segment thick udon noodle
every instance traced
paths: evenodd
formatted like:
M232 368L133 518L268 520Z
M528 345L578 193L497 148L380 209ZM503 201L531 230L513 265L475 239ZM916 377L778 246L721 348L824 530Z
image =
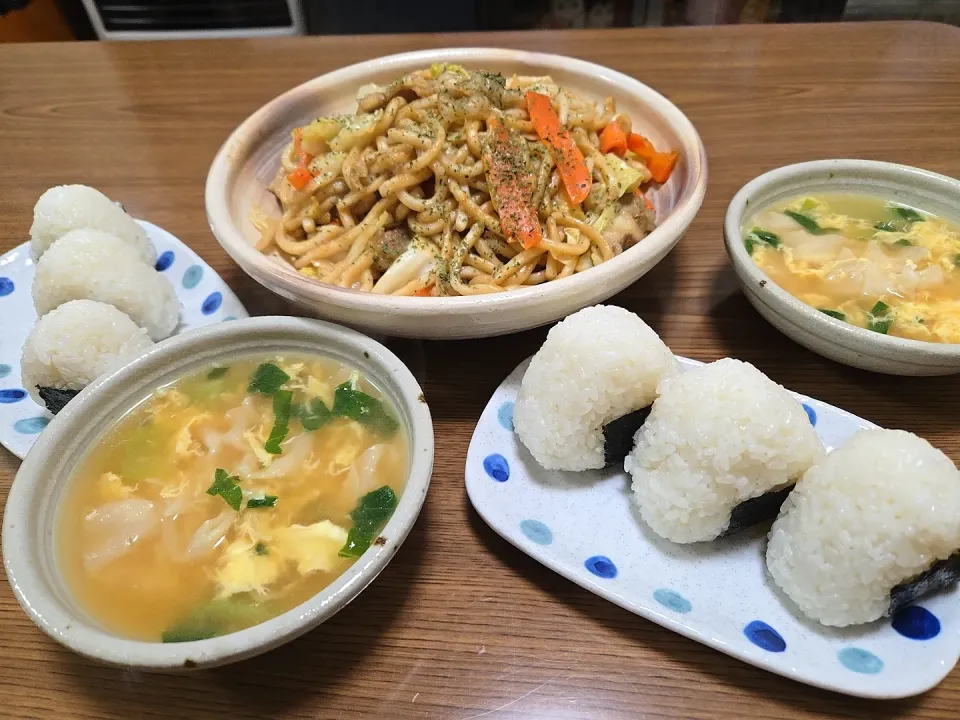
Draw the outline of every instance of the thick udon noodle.
M600 106L555 85L549 77L514 77L498 86L490 73L470 73L476 82L465 91L465 70L413 73L386 87L360 93L359 109L381 113L364 141L350 149L340 163L326 163L322 152L312 162L310 179L300 191L285 179L298 168L298 149L293 141L282 151L281 167L271 189L280 201L283 215L278 218L261 213L253 221L262 229L258 249L265 252L275 249L300 271L323 282L368 291L398 295L471 295L489 293L565 278L611 259L623 247L610 241L590 221L605 205L618 200L622 191L605 155L600 152L598 134L617 113L613 97L606 98ZM525 170L533 181L532 202L543 229L541 242L528 248L504 232L488 186L482 148L494 117L529 142L530 154ZM550 94L562 125L569 130L586 163L591 179L591 192L583 202L572 205L564 189L554 156L536 134L522 92L531 88ZM385 283L380 279L390 228L406 227L423 257L406 257L412 271ZM629 158L624 161L649 180L651 176L642 162Z

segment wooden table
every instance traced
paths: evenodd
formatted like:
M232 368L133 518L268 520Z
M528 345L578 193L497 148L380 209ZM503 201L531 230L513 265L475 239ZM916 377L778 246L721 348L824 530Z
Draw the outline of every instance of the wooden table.
M960 176L960 30L935 24L895 24L828 26L745 26L721 28L125 44L74 44L0 47L0 252L27 239L33 202L46 187L75 181L95 186L186 241L220 272L254 314L287 313L286 305L247 278L222 252L204 222L203 186L208 165L225 136L247 115L276 94L315 75L377 55L425 47L493 45L561 53L588 59L633 75L663 92L688 114L705 140L710 162L709 190L701 212L680 246L650 274L615 299L647 319L677 353L707 361L729 355L753 362L777 381L887 426L919 432L960 462L960 379L894 379L835 365L795 345L765 323L741 296L722 247L721 224L727 203L742 183L773 167L814 158L859 157L908 163ZM21 718L529 718L871 718L957 718L960 714L960 669L923 697L897 702L867 702L828 693L755 669L628 613L550 572L501 539L471 509L464 491L463 465L471 432L486 400L505 375L543 340L543 329L498 342L391 342L422 382L436 422L437 453L433 484L417 525L391 565L354 603L323 626L277 651L234 666L187 676L153 675L101 667L74 655L43 635L23 614L4 579L0 584L0 715ZM19 461L0 449L0 500L4 500Z

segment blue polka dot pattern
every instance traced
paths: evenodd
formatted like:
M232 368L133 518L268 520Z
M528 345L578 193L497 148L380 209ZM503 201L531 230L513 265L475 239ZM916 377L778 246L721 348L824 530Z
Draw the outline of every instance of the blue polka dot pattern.
M513 420L514 404L513 402L505 402L498 408L497 416L499 424L508 431L513 432L514 428Z
M525 519L520 524L520 528L524 535L533 542L540 545L548 545L552 543L553 539L552 533L549 527L542 522L532 519Z
M175 257L173 251L168 250L162 253L158 258L155 265L155 270L162 272L168 269L173 264Z
M183 287L187 289L194 289L200 281L203 275L203 268L198 265L191 265L184 273L182 280Z
M36 434L40 433L46 426L49 422L49 419L41 416L36 417L26 418L17 421L14 425L14 430L19 433L27 435Z
M204 315L208 315L212 314L218 310L222 303L222 294L218 291L217 291L210 294L202 303L201 310Z
M743 633L750 642L759 647L770 652L783 652L786 648L786 643L782 636L773 628L765 622L759 621L752 621L744 628Z
M805 403L801 404L807 415L811 425L816 426L817 422L817 416L816 412L813 407Z
M618 573L617 567L610 559L604 556L593 556L587 559L584 564L587 570L597 576L606 579L611 579L616 577Z
M902 636L916 640L928 640L934 638L940 633L941 627L940 620L931 612L922 606L909 606L898 611L894 616L891 622L893 628Z
M14 282L10 278L6 277L0 277L0 297L8 296L8 295L12 294L15 288Z
M661 588L654 591L653 596L658 603L678 613L687 613L692 610L692 606L690 602L680 594L673 590L665 588Z
M11 366L7 364L0 364L0 379L4 378L10 374L12 370Z
M488 476L498 482L506 482L509 478L510 474L509 465L506 459L501 455L496 453L487 456L483 461L483 467Z
M0 403L7 404L18 402L24 399L27 395L26 391L22 389L4 389L0 391Z
M847 647L838 652L837 657L839 661L843 666L852 671L863 674L876 674L882 671L884 664L881 659L869 651L855 647Z

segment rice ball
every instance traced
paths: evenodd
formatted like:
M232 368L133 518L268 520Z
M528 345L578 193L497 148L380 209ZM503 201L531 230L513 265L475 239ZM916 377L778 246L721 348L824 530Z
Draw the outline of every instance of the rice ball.
M766 555L767 567L773 580L806 616L825 625L844 626L873 621L889 613L892 589L912 579L960 549L960 473L948 457L925 440L905 431L875 429L861 431L806 472L784 505L770 532Z
M145 330L139 327L126 315L112 306L90 300L74 300L61 305L38 320L25 341L21 363L23 385L38 404L44 405L38 387L79 391L100 376L139 356L153 345Z
M55 241L73 229L90 228L113 234L135 249L145 263L152 266L156 263L157 255L144 229L129 216L122 208L96 189L81 184L52 187L40 196L34 208L34 219L31 229L31 249L34 260L38 260Z
M612 420L649 405L656 396L657 385L663 378L679 374L679 365L672 353L653 330L635 314L616 306L593 306L571 315L551 329L544 344L534 356L523 377L513 416L515 432L540 465L547 469L578 470L602 468L605 463L603 426Z
M146 330L154 341L169 337L179 322L179 302L169 281L152 267L144 264L141 257L128 243L113 235L92 229L72 230L52 244L38 261L32 289L34 304L39 316L70 300L88 299L113 305Z
M734 509L742 502L787 487L823 456L824 449L801 404L790 393L747 362L726 358L664 380L650 415L635 437L634 451L625 459L625 469L632 475L634 498L644 521L661 537L680 543L714 540L728 529Z

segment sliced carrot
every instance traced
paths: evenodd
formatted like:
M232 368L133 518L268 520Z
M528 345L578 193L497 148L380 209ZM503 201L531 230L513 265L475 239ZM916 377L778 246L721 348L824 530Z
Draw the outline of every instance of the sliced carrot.
M646 162L655 155L657 151L651 142L643 136L632 132L627 139L627 146L629 150L637 155Z
M668 152L658 152L647 164L654 181L659 183L663 183L667 181L677 162L679 155L678 151L672 151Z
M287 175L287 179L294 188L301 191L312 179L311 173L304 167L297 167L294 171Z
M628 137L630 134L630 121L627 116L620 114L614 117L602 131L599 138L601 152L606 153L613 153L622 157L628 148Z
M305 152L302 146L302 129L296 128L292 133L294 141L293 156L293 161L296 166L304 167L310 163L313 158L310 154Z
M582 154L568 130L560 125L559 118L548 97L542 94L530 91L526 93L526 101L531 121L538 135L552 150L566 193L572 204L579 204L588 196L591 186L590 174Z
M435 285L434 283L431 283L426 286L419 289L414 292L414 296L420 297L424 297L431 296Z
M635 195L643 200L647 209L651 211L655 210L654 206L650 200L644 193L642 189L638 187L634 192Z
M524 141L496 118L491 118L488 124L491 132L483 150L483 159L493 202L498 212L502 229L509 237L516 237L526 249L541 243L542 233L538 215L531 202L534 191L534 175L524 163Z

